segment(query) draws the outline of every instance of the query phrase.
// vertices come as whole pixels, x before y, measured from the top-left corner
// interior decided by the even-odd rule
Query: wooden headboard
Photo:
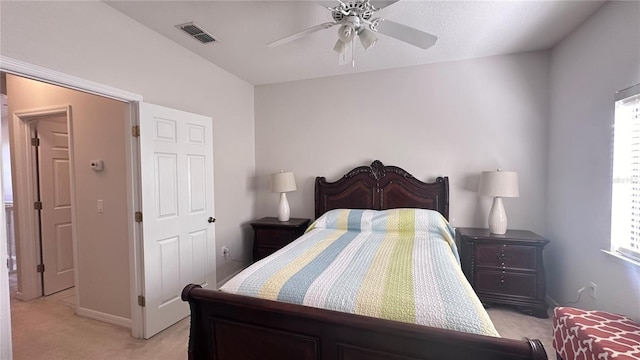
[[[316,219],[329,210],[344,208],[381,210],[399,208],[419,208],[435,210],[439,212],[448,220],[449,210],[449,192],[448,177],[437,177],[434,183],[426,183],[419,180],[403,169],[395,166],[386,166],[376,159],[370,166],[363,166],[357,167],[347,173],[340,179],[334,182],[327,182],[325,177],[317,177],[315,184],[315,213]]]

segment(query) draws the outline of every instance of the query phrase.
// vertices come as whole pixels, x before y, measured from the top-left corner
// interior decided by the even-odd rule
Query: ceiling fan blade
[[[308,35],[321,30],[326,29],[338,24],[334,22],[329,22],[321,24],[312,27],[290,35],[278,40],[268,43],[267,46],[274,47],[290,42]]]
[[[325,8],[333,8],[337,6],[340,6],[341,4],[339,1],[335,0],[324,0],[322,1],[318,1],[317,3],[321,6]]]
[[[388,20],[382,19],[375,25],[375,31],[413,45],[423,49],[428,49],[436,43],[437,37],[433,35],[417,29]]]
[[[383,1],[375,0],[370,1],[370,2],[375,8],[379,10],[387,7],[399,1],[400,0]]]

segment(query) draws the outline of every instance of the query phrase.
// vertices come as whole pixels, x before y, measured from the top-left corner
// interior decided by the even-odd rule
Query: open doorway
[[[76,314],[127,327],[131,327],[131,307],[129,263],[129,238],[127,148],[130,107],[129,103],[14,75],[6,74],[6,90],[10,128],[14,216],[15,261],[16,275],[12,274],[17,288],[15,299],[27,301],[74,286],[72,290],[63,291],[74,296]],[[31,145],[31,138],[38,138],[40,143],[35,147]],[[103,164],[100,169],[91,166],[94,161]],[[44,265],[44,273],[38,272],[40,263]],[[41,201],[43,210],[35,209]]]
[[[37,225],[38,270],[40,274],[42,287],[42,295],[46,296],[74,287],[74,267],[72,229],[73,229],[71,191],[70,154],[68,124],[69,113],[67,107],[62,108],[44,113],[38,112],[35,117],[29,117],[29,112],[22,112],[20,116],[21,121],[27,121],[31,132],[31,146],[32,154],[31,158],[35,160],[32,169],[22,168],[17,171],[27,171],[34,176],[35,190],[33,194]]]
[[[7,262],[13,265],[13,271],[17,276],[11,275],[11,282],[15,282],[15,298],[22,300],[31,300],[38,297],[55,293],[74,286],[73,225],[71,186],[72,173],[69,136],[70,120],[70,108],[67,104],[61,106],[44,108],[40,107],[16,111],[15,107],[11,112],[12,118],[2,120],[8,121],[12,136],[9,137],[11,172],[9,176],[12,181],[12,199],[11,216],[7,223],[7,246],[12,248]],[[11,98],[8,94],[7,102],[10,109]]]

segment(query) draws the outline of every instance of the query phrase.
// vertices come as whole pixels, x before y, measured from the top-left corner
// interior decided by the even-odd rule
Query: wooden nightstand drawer
[[[536,270],[536,247],[500,244],[477,244],[475,257],[477,266],[490,266],[514,269],[521,269]]]
[[[253,260],[257,261],[275,252],[293,241],[302,235],[310,222],[310,219],[296,218],[292,218],[288,221],[280,221],[276,218],[270,217],[265,217],[251,223],[254,233]]]
[[[265,228],[263,229],[256,229],[256,235],[259,239],[261,247],[275,247],[279,248],[286,245],[297,238],[297,233],[291,231],[287,229],[275,229]]]
[[[476,291],[479,293],[485,293],[506,294],[514,296],[520,296],[530,298],[535,298],[536,294],[536,278],[535,274],[510,273],[508,272],[484,270],[480,270],[476,272]]]

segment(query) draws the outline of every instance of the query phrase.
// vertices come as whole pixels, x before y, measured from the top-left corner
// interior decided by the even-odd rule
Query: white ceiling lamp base
[[[278,209],[278,217],[279,221],[289,221],[290,217],[290,209],[285,191],[280,194],[280,199]]]
[[[493,204],[489,214],[488,220],[488,224],[490,233],[495,234],[505,234],[507,229],[507,216],[503,205],[502,198],[498,197],[494,197]]]

